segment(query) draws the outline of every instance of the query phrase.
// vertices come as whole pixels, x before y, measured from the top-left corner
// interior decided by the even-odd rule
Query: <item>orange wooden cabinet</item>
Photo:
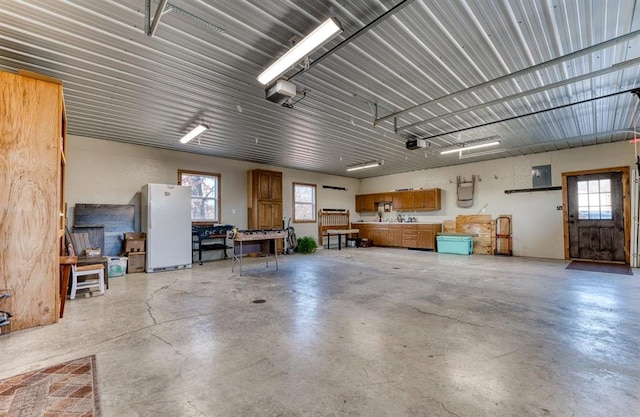
[[[355,203],[356,207],[356,212],[373,212],[377,211],[375,199],[375,194],[364,194],[360,195],[356,195],[356,199]]]
[[[403,226],[399,224],[388,225],[388,240],[387,245],[393,247],[403,247]]]
[[[436,248],[436,235],[442,231],[442,224],[417,224],[417,248],[435,250]]]
[[[282,172],[256,169],[247,172],[247,196],[248,218],[248,229],[281,229],[283,220],[282,183]],[[284,248],[284,243],[283,239],[276,239],[276,246],[278,253],[282,253]]]
[[[416,248],[418,247],[417,243],[417,239],[418,231],[417,232],[418,224],[406,224],[402,226],[403,230],[403,241],[402,246],[409,248]]]
[[[441,209],[441,189],[437,188],[430,189],[392,192],[372,194],[363,194],[355,196],[355,204],[356,212],[373,212],[377,211],[377,203],[386,202],[391,202],[393,210],[398,211],[433,211]]]

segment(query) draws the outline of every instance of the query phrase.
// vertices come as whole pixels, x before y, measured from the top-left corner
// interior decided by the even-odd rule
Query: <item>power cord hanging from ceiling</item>
[[[302,91],[302,97],[299,99],[295,101],[286,102],[282,103],[282,107],[290,108],[290,109],[294,108],[295,103],[296,104],[305,98],[306,98],[306,96],[307,90],[303,90],[305,91]]]

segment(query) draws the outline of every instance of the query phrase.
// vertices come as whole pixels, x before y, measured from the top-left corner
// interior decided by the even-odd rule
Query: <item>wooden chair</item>
[[[72,283],[70,295],[70,299],[75,299],[76,293],[78,289],[98,287],[100,294],[103,295],[105,288],[104,269],[104,265],[100,264],[91,264],[89,265],[81,265],[83,266],[72,265],[71,271],[72,279]],[[90,275],[98,275],[98,279],[91,279],[79,282],[78,277]],[[69,256],[76,256],[74,249],[72,244],[69,244]]]

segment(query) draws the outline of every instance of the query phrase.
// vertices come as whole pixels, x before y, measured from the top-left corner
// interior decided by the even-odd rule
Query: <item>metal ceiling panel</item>
[[[640,69],[640,22],[636,0],[454,0],[350,0],[287,1],[267,0],[169,0],[153,37],[145,35],[145,0],[60,1],[40,0],[7,0],[0,9],[0,70],[27,69],[63,80],[70,134],[360,178],[626,140],[633,136],[634,113],[639,98],[627,91],[639,87]],[[305,72],[300,64],[284,75],[297,85],[298,93],[291,109],[266,101],[263,87],[256,80],[257,74],[330,15],[339,19],[345,31],[309,57],[310,64],[327,53],[327,57]],[[499,137],[500,149],[440,156],[440,150]],[[201,120],[213,128],[185,146],[177,139]],[[406,139],[429,138],[429,148],[411,151],[405,148]],[[373,170],[346,172],[348,166],[376,160],[385,162]],[[370,24],[397,5],[406,6],[375,26]],[[152,17],[160,2],[150,1]],[[341,42],[347,42],[340,50],[330,51]],[[377,120],[396,113],[396,119]]]

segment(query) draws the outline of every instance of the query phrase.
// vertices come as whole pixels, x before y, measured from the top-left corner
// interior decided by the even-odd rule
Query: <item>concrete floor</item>
[[[466,256],[381,248],[340,250],[322,250],[315,254],[280,257],[280,270],[266,269],[263,258],[246,261],[243,276],[231,273],[230,261],[215,261],[183,271],[133,275],[112,279],[106,295],[68,300],[64,319],[58,324],[16,332],[0,338],[0,378],[88,355],[96,354],[103,416],[455,416],[462,417],[495,416],[640,416],[640,284],[639,277],[565,270],[563,261],[483,256]]]

